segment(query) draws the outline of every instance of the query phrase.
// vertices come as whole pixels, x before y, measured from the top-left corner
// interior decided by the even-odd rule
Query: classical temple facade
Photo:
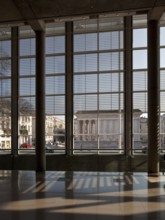
[[[123,135],[124,127],[124,111],[111,110],[113,111],[79,111],[75,114],[74,127],[74,143],[75,149],[81,147],[87,148],[87,149],[91,148],[108,149],[122,149],[124,145],[124,133]],[[145,136],[144,131],[146,132],[147,123],[147,119],[141,118],[142,112],[136,108],[133,112],[133,142],[134,146],[138,148],[142,147],[142,137]]]

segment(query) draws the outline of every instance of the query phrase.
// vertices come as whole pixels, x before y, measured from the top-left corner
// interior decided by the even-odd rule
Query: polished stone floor
[[[148,177],[147,173],[128,173],[96,172],[74,172],[52,171],[47,171],[44,173],[37,173],[34,171],[0,171],[0,219],[5,220],[65,220],[125,220],[123,219],[132,220],[165,220],[165,178],[162,174],[158,177]]]

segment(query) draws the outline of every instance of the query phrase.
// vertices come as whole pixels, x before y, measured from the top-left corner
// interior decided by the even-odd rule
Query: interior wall
[[[127,157],[124,155],[101,155],[103,156],[95,155],[86,155],[76,156],[56,155],[47,155],[46,158],[46,170],[52,170],[75,171],[98,171],[125,172],[147,172],[147,155],[138,155],[134,157]],[[14,170],[35,170],[36,168],[35,155],[27,155],[15,156],[13,159],[12,155],[0,155],[0,169],[9,170],[13,169]]]

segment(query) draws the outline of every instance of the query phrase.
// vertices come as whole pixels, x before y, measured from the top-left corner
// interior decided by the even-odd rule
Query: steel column
[[[18,31],[18,27],[13,27],[12,30],[12,41],[11,39],[12,47],[12,51],[11,65],[12,69],[11,88],[11,129],[11,151],[13,160],[12,161],[12,169],[14,169],[15,165],[15,158],[18,154],[18,87],[19,89],[18,82],[18,77],[19,67],[18,63],[19,51]]]
[[[124,132],[125,148],[125,152],[127,156],[130,156],[132,153],[132,17],[130,16],[124,18],[125,29],[124,30],[124,68],[125,72],[124,77]]]
[[[45,33],[42,31],[36,31],[36,80],[36,171],[45,171],[46,169],[46,165],[45,146]]]
[[[148,173],[150,174],[159,175],[159,147],[160,143],[159,142],[159,133],[160,127],[159,129],[160,124],[159,119],[160,99],[159,95],[160,91],[160,84],[159,63],[159,22],[156,20],[149,20],[148,23]]]
[[[66,22],[66,135],[66,153],[67,155],[71,155],[73,151],[73,22]]]

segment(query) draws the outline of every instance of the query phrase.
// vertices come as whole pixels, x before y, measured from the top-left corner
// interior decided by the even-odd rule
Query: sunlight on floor
[[[144,219],[151,220],[152,215],[155,220],[159,219],[160,220],[165,218],[165,176],[161,176],[156,178],[149,177],[145,174],[139,174],[107,173],[85,172],[87,173],[80,172],[71,173],[59,172],[48,172],[43,176],[38,176],[34,173],[24,171],[19,173],[14,174],[13,183],[11,180],[10,175],[0,179],[0,214],[4,212],[7,216],[11,213],[17,213],[17,220],[28,214],[33,217],[29,220],[36,220],[36,215],[42,216],[43,211],[45,216],[41,219],[52,219],[55,217],[62,215],[64,220],[66,216],[74,216],[77,220],[81,216],[97,218],[107,218],[107,216],[115,217],[115,220],[119,218],[121,219],[129,216],[132,220],[136,216],[139,220],[143,215]],[[11,220],[10,215],[7,219]]]

